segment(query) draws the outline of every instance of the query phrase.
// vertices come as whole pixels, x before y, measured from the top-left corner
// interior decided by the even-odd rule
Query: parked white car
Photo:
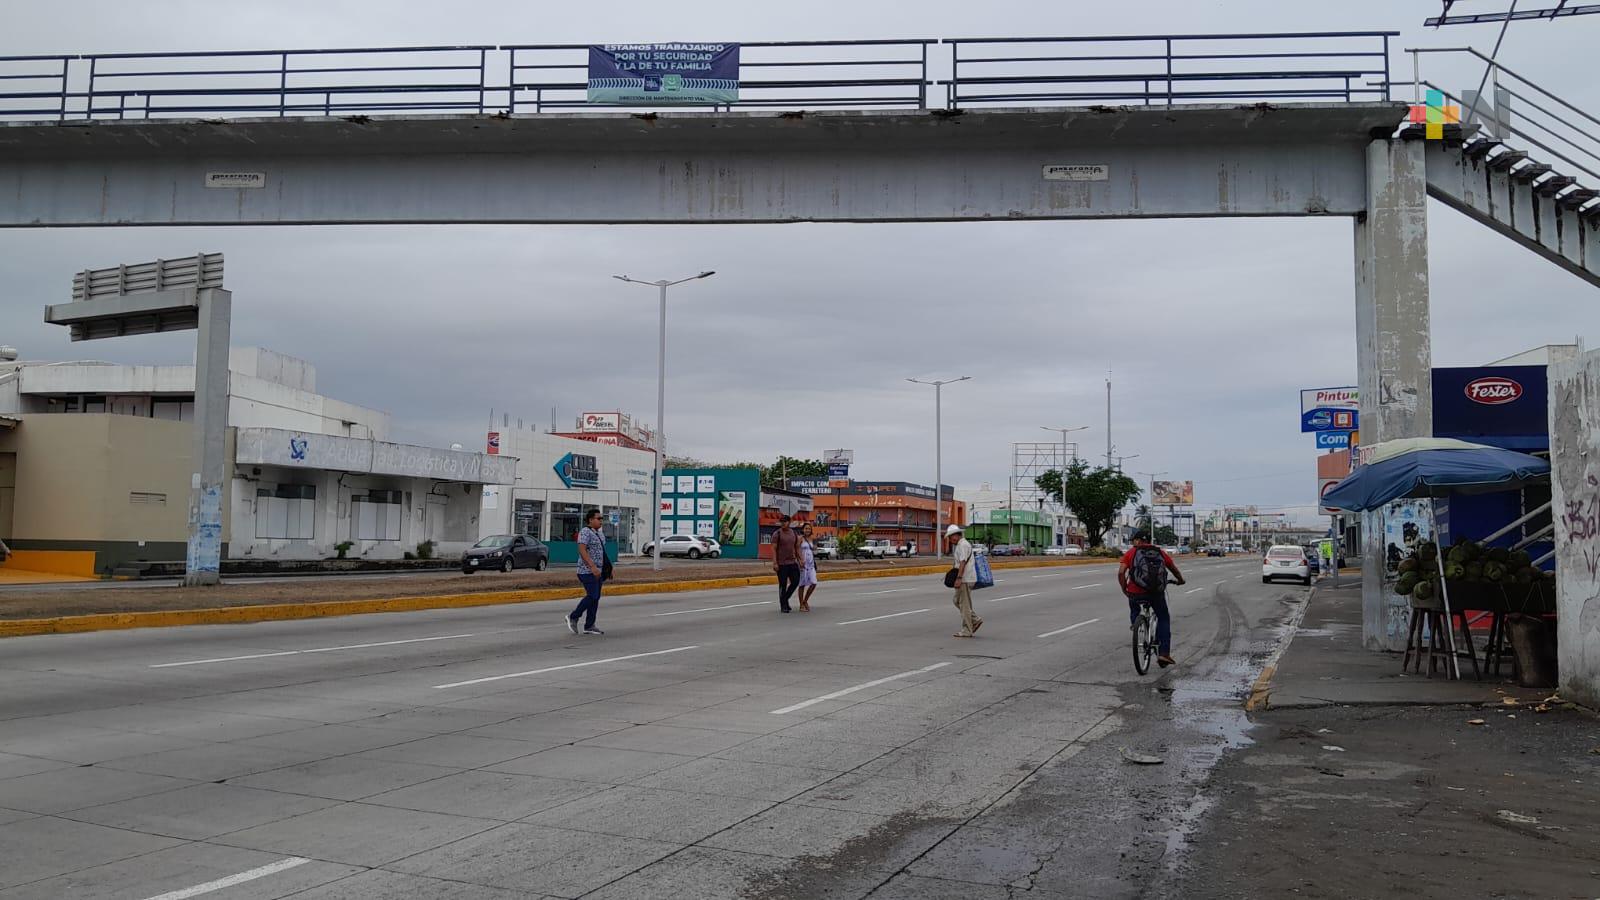
[[[1062,548],[1062,555],[1067,556],[1082,556],[1084,552],[1083,547],[1073,544],[1069,544]]]
[[[1310,565],[1302,547],[1295,545],[1275,545],[1269,549],[1263,561],[1262,574],[1262,583],[1268,583],[1281,578],[1297,580],[1308,586],[1312,582]]]
[[[814,556],[818,559],[824,559],[835,560],[839,558],[839,552],[837,542],[830,539],[824,539],[815,543],[813,548]]]
[[[703,557],[715,558],[720,556],[720,547],[714,540],[688,535],[671,535],[661,539],[661,556],[683,556],[693,560]],[[654,556],[655,542],[649,542],[644,547],[642,553],[647,556]]]

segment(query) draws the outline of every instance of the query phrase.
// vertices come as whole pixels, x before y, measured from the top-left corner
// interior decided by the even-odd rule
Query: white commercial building
[[[309,362],[251,347],[230,351],[227,451],[233,477],[224,498],[222,541],[226,559],[312,560],[344,554],[354,558],[392,559],[429,550],[440,556],[456,554],[479,538],[483,485],[514,482],[515,458],[391,443],[389,414],[317,394],[315,368]],[[103,573],[139,562],[172,562],[184,560],[190,486],[195,369],[191,366],[127,366],[93,362],[0,362],[0,413],[10,425],[0,430],[0,536],[15,549],[68,560],[73,570]]]
[[[485,490],[479,534],[513,533],[532,535],[549,544],[553,563],[576,560],[575,536],[582,525],[582,515],[588,508],[600,509],[604,515],[606,536],[620,553],[636,553],[648,537],[654,500],[655,454],[651,451],[611,445],[530,430],[498,432],[501,452],[517,458],[514,483]]]

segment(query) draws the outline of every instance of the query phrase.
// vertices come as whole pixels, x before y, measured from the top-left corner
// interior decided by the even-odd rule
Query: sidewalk
[[[1361,643],[1361,589],[1358,576],[1340,576],[1341,587],[1315,587],[1298,631],[1292,636],[1268,682],[1258,686],[1259,697],[1251,709],[1313,708],[1334,705],[1459,705],[1502,704],[1505,695],[1536,703],[1555,689],[1521,687],[1511,680],[1509,663],[1502,666],[1500,677],[1485,671],[1482,681],[1473,680],[1470,660],[1461,658],[1463,681],[1450,681],[1440,673],[1429,679],[1425,661],[1422,674],[1401,673],[1401,654],[1366,650]]]

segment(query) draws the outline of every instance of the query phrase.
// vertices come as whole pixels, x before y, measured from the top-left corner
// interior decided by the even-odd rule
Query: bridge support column
[[[220,564],[223,497],[228,484],[225,442],[229,408],[229,354],[231,327],[231,291],[210,288],[198,291],[198,333],[195,373],[195,416],[193,428],[192,474],[186,568],[183,582],[184,586],[206,586],[220,584]]]
[[[1357,362],[1360,397],[1360,444],[1367,445],[1399,438],[1432,436],[1430,304],[1428,282],[1425,143],[1382,139],[1367,145],[1367,211],[1355,225]],[[1403,650],[1409,609],[1406,601],[1383,586],[1383,574],[1386,548],[1382,513],[1370,511],[1363,519],[1363,641],[1370,650]]]

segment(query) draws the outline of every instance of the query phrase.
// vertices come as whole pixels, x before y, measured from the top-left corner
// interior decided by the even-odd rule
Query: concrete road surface
[[[1109,567],[1005,570],[974,602],[986,624],[974,640],[954,639],[960,619],[935,576],[823,584],[809,614],[779,615],[773,588],[603,600],[599,637],[572,636],[561,622],[569,606],[558,602],[305,621],[47,636],[0,641],[0,898],[381,898],[1060,897],[1159,896],[1209,803],[1200,786],[1224,749],[1244,741],[1241,700],[1307,589],[1261,585],[1256,560],[1181,559],[1191,584],[1172,588],[1179,667],[1140,678],[1132,669],[1126,609]],[[1157,756],[1163,765],[1133,765],[1128,754]]]

